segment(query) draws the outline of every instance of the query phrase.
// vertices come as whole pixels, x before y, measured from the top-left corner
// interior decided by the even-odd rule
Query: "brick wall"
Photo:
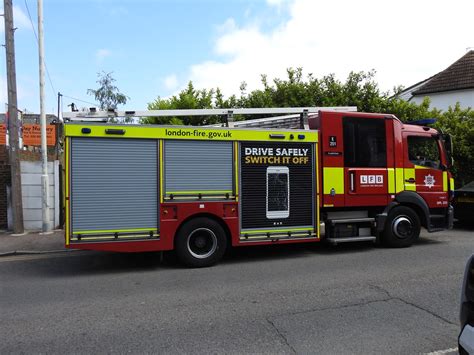
[[[19,152],[20,160],[23,161],[41,161],[42,157],[41,152],[37,151],[34,151],[22,150],[20,151]],[[48,152],[48,156],[47,158],[49,162],[53,161],[56,159],[54,153]]]
[[[6,151],[4,147],[0,146],[0,229],[7,229],[7,185],[10,185],[11,175],[10,171],[10,167],[7,163],[7,159]]]
[[[8,152],[5,146],[1,145],[0,146],[0,165],[5,164],[7,164],[8,160]]]

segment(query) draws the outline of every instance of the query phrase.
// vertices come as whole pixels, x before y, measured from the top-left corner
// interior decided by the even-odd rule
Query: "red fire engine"
[[[196,267],[212,265],[220,259],[227,248],[254,245],[327,241],[334,244],[357,241],[372,241],[392,247],[409,247],[419,236],[421,226],[432,232],[452,227],[453,213],[450,201],[454,187],[451,174],[450,137],[424,125],[404,124],[393,115],[359,113],[346,110],[310,108],[284,109],[186,110],[145,112],[67,113],[64,118],[77,122],[66,123],[64,127],[66,244],[67,248],[125,252],[137,252],[174,250],[185,265]],[[234,114],[275,114],[301,112],[301,129],[218,127],[131,125],[93,123],[86,120],[113,115],[154,116],[225,115],[231,127]]]

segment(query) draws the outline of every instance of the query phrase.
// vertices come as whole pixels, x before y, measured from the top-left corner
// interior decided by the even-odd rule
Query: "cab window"
[[[422,166],[430,168],[439,169],[440,167],[440,157],[438,145],[437,141],[434,138],[430,137],[408,136],[408,150],[409,160],[415,165]]]
[[[344,163],[346,167],[387,167],[385,120],[380,119],[373,119],[350,117],[345,117],[343,123],[344,151]]]

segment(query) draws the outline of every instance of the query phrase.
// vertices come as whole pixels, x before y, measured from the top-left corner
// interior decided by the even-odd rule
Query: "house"
[[[474,107],[474,50],[470,50],[466,54],[451,65],[446,69],[431,77],[409,87],[398,94],[399,98],[419,104],[425,97],[429,97],[431,101],[431,107],[435,107],[441,110],[445,110],[459,102],[462,108]]]

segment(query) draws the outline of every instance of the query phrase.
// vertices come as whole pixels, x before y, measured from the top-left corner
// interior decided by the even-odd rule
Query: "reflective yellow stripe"
[[[395,171],[395,176],[396,188],[395,192],[398,193],[404,190],[405,189],[404,182],[404,169],[402,168],[396,168]]]
[[[445,170],[443,173],[443,191],[446,192],[448,191],[448,174]]]
[[[388,193],[392,194],[395,193],[395,172],[394,168],[389,168],[387,169],[388,177]]]
[[[274,232],[278,232],[282,233],[289,232],[305,232],[310,230],[314,230],[314,228],[310,226],[307,227],[309,228],[302,228],[282,229],[274,229],[254,230],[241,230],[241,234],[256,234]]]
[[[241,235],[239,239],[242,241],[247,241],[256,240],[265,241],[265,239],[272,240],[270,239],[277,238],[288,238],[288,234],[272,234],[269,238],[263,235],[257,235],[253,236],[245,235]],[[312,238],[317,239],[319,238],[316,234],[312,233],[309,235],[306,233],[295,233],[290,236],[294,239],[303,239]]]
[[[405,180],[407,180],[412,178],[415,179],[416,177],[414,168],[405,168],[404,171],[404,177],[405,181],[404,182],[405,190],[412,191],[416,191],[416,183],[410,183]]]
[[[160,170],[159,168],[160,177],[159,175],[160,187],[160,203],[164,203],[164,186],[163,188],[164,182],[164,170],[163,147],[164,147],[163,140],[159,140],[159,164]]]
[[[454,191],[454,179],[452,178],[450,178],[450,190],[453,191]]]
[[[72,238],[72,241],[77,241],[98,240],[115,240],[114,236],[108,235],[110,236],[96,236],[76,238]],[[116,239],[131,239],[131,238],[148,239],[149,241],[149,235],[147,234],[142,234],[140,235],[121,235]],[[154,235],[155,239],[159,237],[159,235]]]
[[[323,167],[323,187],[324,185],[323,191],[325,195],[331,194],[331,189],[335,188],[334,189],[336,194],[344,194],[344,168],[340,167]]]
[[[133,125],[117,126],[94,124],[66,124],[64,127],[65,136],[84,137],[108,137],[112,139],[121,138],[140,138],[163,139],[205,140],[220,140],[233,141],[237,140],[252,141],[278,141],[295,142],[294,136],[298,136],[298,142],[318,142],[318,131],[307,131],[263,130],[254,130],[217,128],[179,127],[166,127],[154,125]],[[124,130],[124,134],[115,137],[105,133],[106,129],[111,127]],[[82,133],[82,128],[88,128],[92,131],[88,134]],[[269,138],[273,134],[277,134],[282,136],[282,138]]]
[[[191,194],[200,194],[198,193],[205,194],[223,194],[227,193],[231,194],[232,192],[232,190],[198,190],[194,191],[166,191],[166,194],[174,194],[178,195]]]
[[[235,177],[234,175],[235,183],[234,181],[235,191],[236,200],[238,203],[239,191],[239,174],[238,170],[239,156],[239,144],[238,142],[234,142],[234,171]]]
[[[319,239],[320,235],[320,215],[319,211],[320,205],[320,198],[319,193],[320,195],[319,186],[319,160],[318,162],[319,156],[319,148],[318,144],[314,145],[315,158],[314,156],[315,161],[315,165],[316,185],[316,192],[317,200],[315,208],[316,217],[317,225],[316,223],[317,232],[317,236]]]
[[[235,200],[235,197],[229,195],[228,199],[226,195],[217,195],[216,194],[210,195],[212,194],[205,196],[201,196],[198,200],[198,196],[194,195],[182,196],[177,195],[172,198],[168,196],[164,198],[166,202],[170,202],[180,200],[185,201],[183,200],[192,201],[213,200],[219,199],[233,201]]]
[[[65,200],[65,243],[67,247],[70,243],[70,239],[69,226],[70,225],[69,218],[69,208],[70,204],[69,197],[69,156],[70,138],[66,138],[64,142],[65,144]]]
[[[73,233],[74,235],[81,234],[108,233],[116,233],[114,232],[121,233],[139,232],[150,231],[157,232],[157,229],[149,228],[136,228],[138,229],[134,229],[114,230],[94,230],[74,231]]]

